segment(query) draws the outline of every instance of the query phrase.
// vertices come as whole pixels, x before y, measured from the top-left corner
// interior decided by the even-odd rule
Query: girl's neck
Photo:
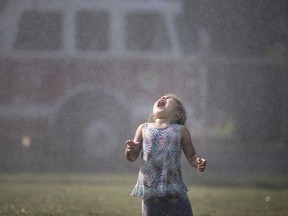
[[[159,128],[163,128],[166,127],[172,123],[171,119],[159,119],[157,118],[154,123],[155,126]]]

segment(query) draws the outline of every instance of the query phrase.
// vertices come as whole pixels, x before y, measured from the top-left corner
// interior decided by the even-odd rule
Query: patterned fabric
[[[134,196],[147,198],[148,197],[163,197],[169,195],[174,195],[185,194],[188,190],[182,179],[181,166],[181,157],[182,149],[180,141],[180,131],[181,125],[177,124],[172,124],[165,128],[156,128],[153,123],[146,123],[145,131],[143,135],[142,150],[141,154],[142,162],[136,184],[131,194]]]

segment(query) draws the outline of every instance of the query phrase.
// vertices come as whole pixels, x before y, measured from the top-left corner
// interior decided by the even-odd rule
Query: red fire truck
[[[7,0],[1,2],[0,17],[0,104],[1,170],[18,169],[39,169],[43,167],[54,167],[65,170],[96,170],[116,167],[122,162],[125,139],[132,138],[137,126],[148,118],[154,101],[160,96],[169,92],[179,94],[188,110],[190,127],[198,124],[200,112],[201,66],[196,55],[188,58],[184,56],[180,46],[177,18],[182,12],[181,2],[164,0],[145,1],[137,0],[51,0],[47,1],[37,0]]]

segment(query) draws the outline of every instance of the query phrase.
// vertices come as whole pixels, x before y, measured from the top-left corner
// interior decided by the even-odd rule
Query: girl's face
[[[176,106],[177,106],[176,102],[173,98],[172,96],[166,95],[160,98],[154,103],[153,110],[153,114],[154,114],[156,118],[164,118],[162,117],[169,118],[174,118],[176,114]]]

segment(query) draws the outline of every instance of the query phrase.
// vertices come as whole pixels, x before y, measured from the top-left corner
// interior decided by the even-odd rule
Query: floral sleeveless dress
[[[177,124],[172,124],[164,128],[156,128],[153,123],[146,123],[143,138],[141,155],[142,161],[138,177],[137,182],[131,194],[131,195],[144,198],[155,197],[162,197],[170,195],[177,195],[186,194],[188,190],[182,179],[181,166],[181,159],[182,147],[180,141],[180,133],[181,125]]]

